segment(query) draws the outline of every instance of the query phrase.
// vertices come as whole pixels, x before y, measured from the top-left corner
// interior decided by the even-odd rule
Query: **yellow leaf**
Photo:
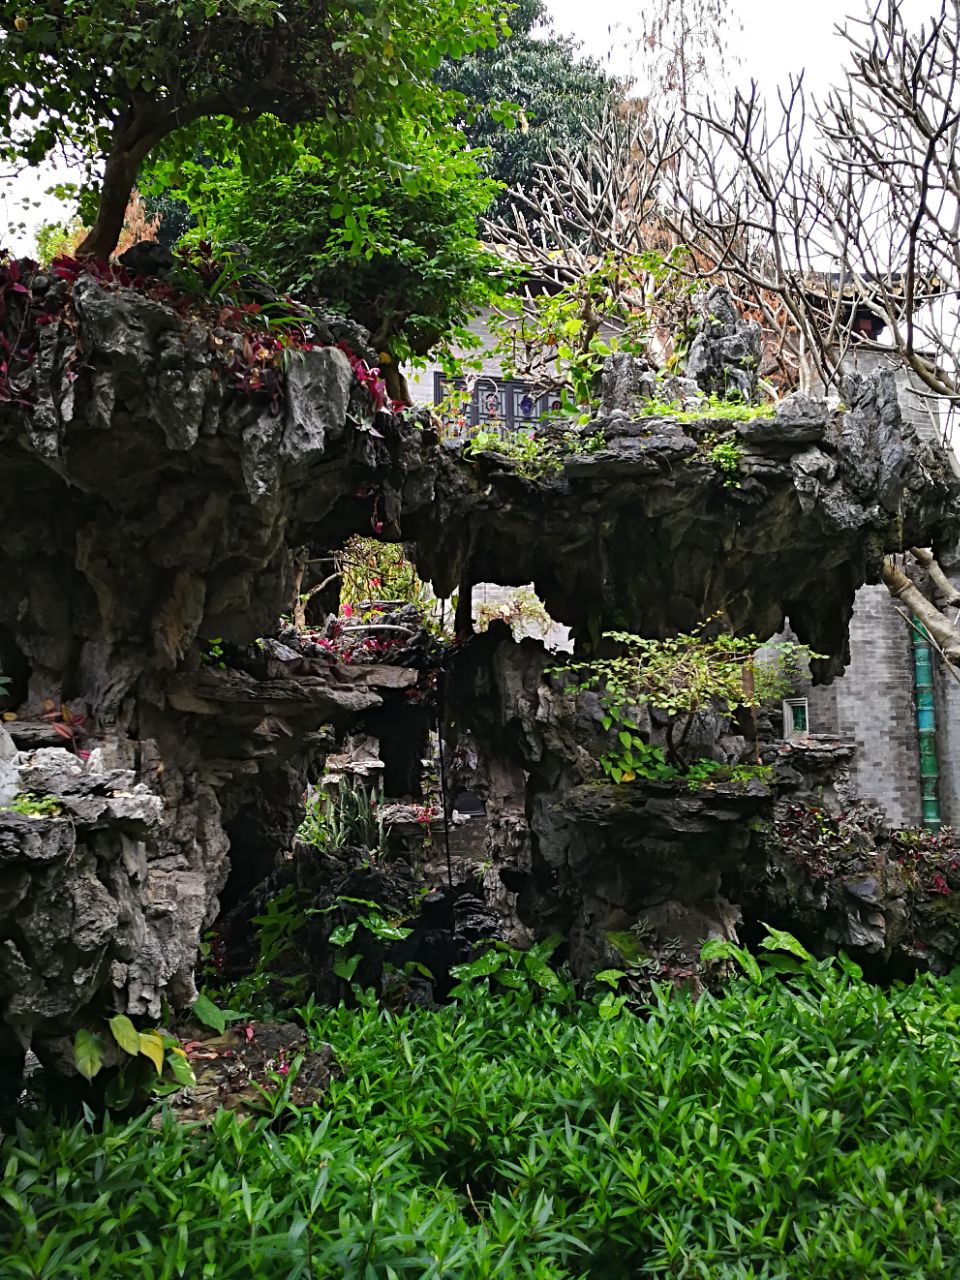
[[[17,719],[16,713],[9,711],[4,712],[2,717],[3,721],[8,722],[13,721]]]
[[[629,782],[636,779],[636,773],[632,770],[629,769],[624,771],[621,778],[621,782]]]
[[[162,1074],[164,1055],[164,1048],[161,1036],[155,1032],[140,1032],[139,1037],[139,1043],[140,1053],[147,1057],[156,1067],[158,1075]]]

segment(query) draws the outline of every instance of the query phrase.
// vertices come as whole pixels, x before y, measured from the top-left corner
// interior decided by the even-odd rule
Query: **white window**
[[[788,740],[806,737],[810,733],[809,722],[808,701],[805,697],[801,699],[791,699],[783,701],[783,738]]]

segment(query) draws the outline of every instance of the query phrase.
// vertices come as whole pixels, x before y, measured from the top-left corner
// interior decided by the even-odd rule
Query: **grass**
[[[132,1122],[86,1120],[66,1128],[47,1116],[9,1138],[0,1152],[0,1276],[92,1280],[346,1277],[367,1280],[503,1278],[625,1280],[641,1277],[696,1277],[708,1280],[847,1280],[960,1275],[960,1110],[955,1103],[960,1050],[957,992],[947,981],[924,978],[887,992],[865,985],[850,966],[818,961],[792,977],[769,972],[697,1001],[660,995],[639,1017],[614,1001],[549,1004],[520,992],[492,997],[482,984],[439,1012],[419,1009],[396,1015],[370,1007],[308,1012],[311,1036],[332,1043],[343,1068],[324,1105],[299,1113],[277,1095],[270,1115],[244,1122],[222,1111],[208,1130],[187,1130],[166,1117],[155,1131],[144,1116]]]

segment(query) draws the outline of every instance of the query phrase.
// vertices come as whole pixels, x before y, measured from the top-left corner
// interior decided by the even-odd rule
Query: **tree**
[[[0,158],[37,164],[56,146],[77,149],[87,165],[85,216],[96,193],[96,213],[80,254],[106,258],[116,245],[130,196],[145,158],[162,148],[171,165],[194,155],[198,146],[213,159],[227,152],[246,168],[276,164],[295,127],[306,121],[325,121],[332,153],[358,150],[363,144],[382,144],[396,120],[447,121],[452,105],[432,81],[442,55],[458,56],[495,41],[500,26],[492,0],[391,0],[386,6],[377,0],[179,0],[176,5],[149,0],[50,0],[41,7],[0,0],[0,29],[4,35],[0,75]],[[96,184],[92,172],[100,160],[103,174]]]
[[[204,169],[196,206],[202,220],[202,233],[215,240],[242,242],[247,261],[300,298],[342,309],[369,329],[390,394],[396,400],[407,399],[398,364],[427,354],[453,337],[465,337],[465,321],[497,293],[504,266],[478,239],[478,219],[498,188],[480,174],[475,156],[464,149],[457,133],[448,138],[411,125],[398,135],[390,153],[374,166],[331,159],[312,150],[309,130],[296,162],[288,170],[252,179],[235,167]]]
[[[578,142],[546,153],[528,189],[511,189],[509,212],[487,222],[487,236],[524,274],[527,286],[502,317],[500,346],[509,366],[547,391],[565,394],[574,406],[592,398],[592,386],[612,343],[636,354],[656,352],[657,364],[675,354],[676,335],[683,333],[690,313],[691,289],[682,269],[689,255],[664,222],[659,195],[666,176],[676,165],[680,147],[674,125],[652,120],[643,102],[608,104],[596,126],[584,125]]]
[[[769,645],[759,654],[761,643],[755,635],[707,634],[716,628],[717,619],[711,619],[691,632],[660,640],[617,631],[604,633],[604,638],[617,645],[616,655],[568,665],[557,670],[572,673],[581,681],[571,691],[597,690],[603,711],[602,727],[617,734],[617,746],[600,761],[606,773],[618,783],[640,776],[673,776],[690,765],[682,751],[698,714],[711,707],[732,716],[739,708],[752,709],[785,696],[813,656],[808,648],[788,640]],[[666,714],[666,757],[638,736],[635,709],[645,704]]]
[[[801,79],[793,81],[771,112],[754,86],[736,94],[727,112],[714,103],[691,113],[686,165],[699,178],[690,190],[677,189],[680,232],[698,235],[711,252],[714,270],[730,272],[754,290],[765,290],[788,308],[805,357],[824,384],[834,383],[850,348],[893,351],[932,392],[952,397],[960,396],[960,343],[955,315],[946,303],[960,293],[960,172],[956,158],[960,129],[960,0],[942,0],[940,12],[914,32],[907,27],[897,0],[881,0],[869,17],[840,28],[851,58],[842,83],[820,103],[809,99]]]
[[[729,111],[712,104],[690,112],[684,169],[697,180],[674,182],[675,228],[680,235],[697,237],[711,273],[733,281],[768,313],[775,306],[790,318],[784,332],[816,382],[835,384],[851,351],[885,351],[937,397],[960,400],[960,338],[955,301],[960,292],[960,0],[941,0],[940,11],[914,30],[908,26],[897,0],[880,0],[869,16],[838,29],[848,45],[849,62],[841,84],[820,103],[808,99],[801,79],[792,81],[773,112],[768,110],[754,86],[735,95]],[[944,611],[959,597],[929,549],[916,548],[902,565],[888,557],[882,581],[919,619],[949,664],[960,667],[960,631]]]
[[[538,164],[546,160],[551,149],[573,145],[586,127],[598,122],[610,97],[618,92],[618,85],[594,60],[578,57],[576,41],[556,34],[549,24],[543,0],[520,0],[510,14],[511,35],[493,47],[485,47],[460,60],[446,59],[437,72],[437,80],[445,88],[462,94],[471,107],[461,122],[471,148],[486,150],[485,166],[488,174],[510,188],[530,188]],[[508,102],[520,111],[517,128],[503,110]],[[510,201],[498,195],[493,212],[506,213]]]
[[[724,0],[658,0],[654,5],[644,7],[644,29],[639,40],[640,51],[643,56],[645,85],[641,88],[657,103],[659,114],[684,113],[702,98],[720,59],[727,63],[740,60],[730,52],[726,34],[730,21],[730,10]]]

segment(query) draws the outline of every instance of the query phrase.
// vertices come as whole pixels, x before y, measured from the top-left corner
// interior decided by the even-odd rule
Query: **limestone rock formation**
[[[847,660],[846,631],[857,587],[878,579],[884,553],[920,542],[948,540],[957,518],[957,480],[942,453],[919,439],[900,419],[892,376],[866,381],[854,375],[843,386],[850,413],[829,412],[825,405],[794,394],[773,415],[732,422],[709,418],[680,422],[667,416],[631,418],[613,409],[586,430],[602,434],[603,448],[567,454],[559,473],[548,472],[540,481],[523,479],[509,460],[493,452],[483,456],[471,467],[444,452],[437,464],[434,503],[404,512],[404,528],[415,533],[420,573],[431,576],[440,594],[484,581],[534,586],[552,618],[570,626],[578,639],[595,641],[600,630],[617,628],[657,637],[692,627],[719,610],[734,628],[766,636],[779,632],[787,615],[800,641],[829,656],[820,673],[840,671]],[[735,446],[736,475],[720,470],[713,451],[721,438]]]
[[[559,471],[530,481],[495,453],[470,460],[438,440],[428,422],[405,422],[380,410],[359,352],[314,344],[281,370],[255,332],[233,331],[160,294],[82,275],[71,283],[37,274],[31,295],[13,297],[17,325],[42,308],[17,365],[16,396],[0,407],[2,573],[0,577],[0,655],[14,745],[0,743],[0,796],[37,791],[59,811],[34,817],[0,810],[0,1057],[15,1061],[28,1043],[63,1068],[71,1029],[121,1010],[156,1017],[161,996],[189,1002],[196,946],[229,873],[253,883],[291,841],[305,781],[347,729],[405,705],[419,674],[382,665],[348,667],[275,644],[278,616],[290,607],[305,554],[327,554],[357,530],[407,542],[440,595],[482,581],[535,586],[553,616],[585,640],[614,625],[655,635],[686,628],[721,609],[732,626],[771,636],[788,612],[796,634],[842,667],[852,595],[862,582],[876,579],[884,550],[946,538],[954,529],[957,485],[943,458],[902,426],[890,382],[849,383],[846,416],[794,397],[771,419],[738,423],[630,417],[613,399],[590,429],[603,448],[570,452]],[[486,677],[465,650],[452,681],[477,740],[506,735],[495,793],[504,799],[503,836],[534,876],[577,873],[595,839],[605,866],[629,828],[643,849],[729,837],[719,863],[744,855],[740,826],[760,797],[718,795],[705,804],[672,807],[652,793],[627,802],[581,790],[598,747],[594,725],[571,723],[539,693],[543,658],[521,645],[520,670],[503,666],[504,690],[488,706],[474,687]],[[579,882],[585,956],[612,918],[610,894]],[[721,437],[740,450],[736,478],[719,469],[711,450]],[[705,892],[720,902],[715,875]]]
[[[708,292],[700,308],[699,329],[690,347],[686,368],[686,375],[695,381],[703,392],[724,398],[737,396],[750,401],[756,392],[761,354],[761,332],[758,323],[742,321],[729,291],[721,286],[714,286]]]

